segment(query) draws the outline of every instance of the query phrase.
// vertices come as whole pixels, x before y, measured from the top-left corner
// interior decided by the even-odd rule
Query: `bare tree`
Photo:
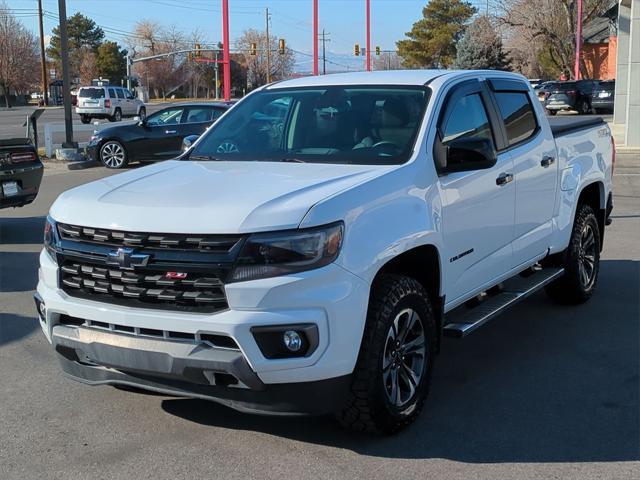
[[[35,36],[24,27],[10,12],[6,2],[1,2],[0,7],[0,88],[4,94],[6,107],[10,107],[10,94],[12,90],[17,93],[24,92],[38,82],[39,75],[37,42]]]
[[[269,46],[267,46],[266,37],[266,33],[253,29],[249,29],[244,31],[242,35],[235,41],[235,48],[243,53],[241,63],[247,68],[247,81],[252,89],[267,83],[267,49],[270,50],[271,57],[270,68],[272,81],[289,77],[292,73],[295,60],[294,52],[286,48],[284,54],[279,53],[278,46],[278,40],[275,36],[269,38]],[[257,48],[255,55],[251,55],[251,46],[254,42]]]
[[[507,36],[513,38],[519,38],[529,44],[529,50],[533,46],[537,46],[539,50],[538,56],[551,65],[557,71],[568,71],[573,76],[572,66],[574,62],[576,47],[577,2],[573,0],[494,0],[499,19],[504,25],[508,27]],[[610,6],[611,0],[584,0],[583,22],[589,22],[604,12]],[[582,75],[587,74],[583,61],[581,67]]]
[[[372,56],[373,60],[373,70],[394,70],[403,69],[403,63],[402,58],[395,52],[391,52],[387,51],[385,52],[381,52],[381,54]]]
[[[90,85],[92,80],[98,76],[98,71],[96,63],[96,55],[91,49],[87,48],[83,48],[80,53],[79,57],[80,61],[79,68],[79,73],[81,84],[86,85]]]

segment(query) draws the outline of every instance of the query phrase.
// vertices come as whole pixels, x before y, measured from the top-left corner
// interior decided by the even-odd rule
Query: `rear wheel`
[[[80,117],[81,123],[86,124],[90,123],[91,119],[91,117],[87,115],[80,115]]]
[[[599,227],[595,213],[589,205],[583,204],[578,206],[571,237],[568,248],[558,256],[558,263],[565,268],[564,275],[560,278],[546,287],[546,292],[551,298],[559,303],[568,304],[578,304],[586,302],[593,294],[597,283],[599,269],[600,249],[601,241]]]
[[[99,153],[101,162],[108,168],[113,169],[117,169],[124,168],[128,163],[128,156],[123,146],[120,142],[113,140],[105,142],[101,147]]]
[[[547,114],[551,116],[555,116],[557,113],[557,111],[555,110],[551,110],[547,109]]]
[[[346,427],[356,430],[390,434],[396,432],[411,424],[420,414],[429,389],[435,355],[435,342],[437,335],[434,316],[427,293],[419,282],[411,278],[397,275],[384,275],[373,285],[365,329],[357,363],[354,371],[349,404],[338,416],[338,420]]]
[[[114,122],[118,122],[122,120],[122,114],[120,109],[118,108],[116,108],[113,115],[110,118],[109,116],[109,121]]]

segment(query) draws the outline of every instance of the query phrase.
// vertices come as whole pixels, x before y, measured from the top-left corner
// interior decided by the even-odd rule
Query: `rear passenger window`
[[[123,99],[125,98],[124,93],[122,89],[116,89],[116,91],[118,98]]]
[[[108,89],[109,93],[109,97],[112,98],[116,98],[116,96],[115,89],[111,88]]]
[[[495,96],[499,107],[500,112],[505,124],[506,128],[509,146],[523,141],[531,137],[535,132],[537,128],[537,124],[535,114],[528,95],[523,92],[496,92]]]
[[[493,137],[487,113],[480,95],[476,93],[459,98],[451,108],[451,113],[442,129],[442,144],[445,145],[454,140],[462,138],[467,139],[489,139],[493,144]]]
[[[191,108],[188,113],[186,123],[199,123],[211,121],[212,117],[213,109],[206,107],[201,108]]]

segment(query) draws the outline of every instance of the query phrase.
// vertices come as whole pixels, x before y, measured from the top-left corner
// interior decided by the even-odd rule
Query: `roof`
[[[225,108],[230,108],[233,104],[233,102],[215,101],[202,101],[198,102],[185,102],[173,103],[167,106],[186,107],[198,107],[209,106]]]
[[[445,70],[383,70],[385,71],[361,72],[339,73],[316,76],[309,76],[277,82],[267,87],[269,89],[299,87],[311,87],[316,86],[321,87],[343,85],[411,85],[418,86],[423,85],[436,77],[449,72]]]

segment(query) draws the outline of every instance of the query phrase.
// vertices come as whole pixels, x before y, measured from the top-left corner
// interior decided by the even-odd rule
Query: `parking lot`
[[[0,393],[0,478],[227,478],[466,478],[637,478],[640,454],[639,362],[640,176],[635,174],[616,175],[614,223],[607,231],[598,290],[592,301],[579,307],[559,307],[539,293],[465,340],[447,340],[439,357],[431,395],[422,418],[408,430],[394,437],[368,437],[343,431],[332,419],[263,417],[241,414],[214,403],[80,385],[62,376],[53,353],[39,329],[32,298],[37,281],[37,266],[45,215],[56,196],[70,187],[112,174],[101,168],[83,171],[47,170],[38,200],[28,207],[0,212],[0,363],[4,381]]]

